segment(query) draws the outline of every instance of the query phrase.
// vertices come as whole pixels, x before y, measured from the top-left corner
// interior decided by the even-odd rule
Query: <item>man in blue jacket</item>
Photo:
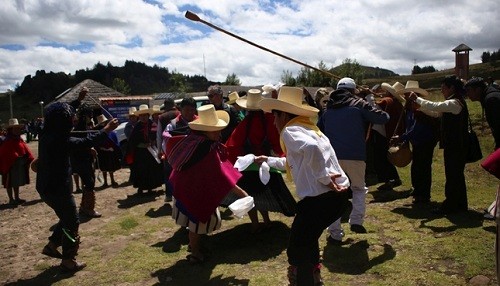
[[[352,199],[353,208],[349,220],[351,231],[358,233],[367,233],[363,225],[366,207],[365,200],[366,194],[368,190],[365,183],[366,153],[366,132],[369,123],[376,124],[385,124],[389,119],[388,113],[373,107],[363,99],[355,95],[356,91],[356,84],[354,80],[350,78],[342,78],[337,85],[337,89],[330,94],[330,99],[327,104],[327,108],[318,121],[318,126],[322,132],[326,134],[330,141],[335,151],[341,167],[345,172],[351,181]],[[331,243],[340,244],[344,235],[340,219],[328,227],[329,236],[327,240]]]

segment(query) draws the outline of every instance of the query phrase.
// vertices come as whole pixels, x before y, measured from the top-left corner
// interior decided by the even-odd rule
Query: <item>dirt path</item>
[[[46,257],[40,253],[50,234],[50,228],[56,223],[57,218],[53,212],[40,198],[35,189],[36,173],[30,172],[31,183],[20,188],[20,197],[28,202],[16,207],[7,206],[8,198],[4,187],[0,191],[0,247],[3,251],[0,255],[0,284],[14,283],[19,280],[37,276],[41,269],[47,265],[57,264],[57,260]],[[134,187],[123,184],[128,180],[129,169],[122,169],[115,173],[116,181],[120,184],[119,188],[108,188],[103,190],[97,189],[97,210],[103,214],[103,218],[90,220],[81,220],[80,233],[91,233],[102,226],[111,219],[125,210],[117,207],[117,201],[135,193]],[[163,196],[152,197],[144,204],[156,208],[163,204]],[[28,144],[36,158],[37,154],[38,141],[33,141]],[[99,244],[103,237],[92,237],[92,244]],[[83,239],[81,248],[87,248],[90,241]],[[81,194],[74,194],[78,206],[81,199]],[[96,186],[103,185],[97,181]]]

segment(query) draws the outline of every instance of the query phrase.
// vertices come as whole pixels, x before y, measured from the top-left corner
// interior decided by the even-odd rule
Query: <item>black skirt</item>
[[[296,202],[285,183],[281,173],[274,172],[270,172],[270,179],[267,185],[264,185],[260,180],[258,171],[242,171],[242,176],[236,184],[254,198],[255,209],[261,211],[279,212],[287,216],[294,216],[296,212]],[[226,208],[238,198],[235,194],[231,192],[224,199],[220,205]]]
[[[132,179],[134,187],[143,190],[149,190],[157,188],[163,184],[163,166],[156,161],[152,156],[150,152],[145,148],[136,148],[133,165]]]
[[[106,172],[113,172],[118,170],[121,168],[120,157],[115,151],[110,151],[98,150],[98,166],[101,171]]]

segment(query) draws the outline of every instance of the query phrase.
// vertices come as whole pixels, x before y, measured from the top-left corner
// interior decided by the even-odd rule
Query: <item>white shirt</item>
[[[435,117],[440,117],[442,113],[446,113],[444,112],[455,114],[455,115],[460,113],[462,109],[461,103],[456,99],[448,99],[442,102],[435,102],[424,99],[418,96],[415,101],[420,105],[419,110],[430,116]]]
[[[285,170],[285,164],[288,161],[296,188],[297,196],[301,199],[320,195],[329,191],[333,191],[327,186],[331,181],[331,174],[341,174],[335,181],[340,187],[349,187],[349,181],[346,175],[340,166],[334,150],[329,141],[326,135],[319,136],[314,130],[307,129],[301,126],[292,125],[287,127],[283,130],[282,135],[286,149],[286,158],[273,157],[269,157],[267,162],[270,166],[278,169]]]

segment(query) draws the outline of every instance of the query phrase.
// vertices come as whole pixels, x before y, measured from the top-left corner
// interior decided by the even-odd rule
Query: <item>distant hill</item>
[[[399,76],[399,75],[390,70],[385,69],[377,67],[361,66],[361,67],[363,71],[364,78],[371,79],[385,78],[390,77]],[[332,70],[334,74],[338,74],[340,70],[342,70],[344,64],[338,66],[333,68]]]
[[[118,69],[109,65],[97,64],[94,70],[77,71],[73,76],[57,73],[40,71],[36,77],[27,76],[25,84],[31,83],[31,92],[26,91],[21,94],[12,94],[13,105],[16,111],[15,116],[21,118],[32,118],[40,115],[40,108],[39,101],[50,102],[52,98],[61,92],[87,78],[98,78],[95,80],[111,87],[110,81]],[[131,86],[134,94],[151,94],[155,91],[144,89],[144,86],[157,88],[163,92],[166,87],[174,88],[181,78],[187,79],[185,83],[189,89],[200,90],[212,83],[201,76],[184,76],[170,72],[166,69],[156,67],[147,67],[144,63],[127,62],[127,66],[133,65],[132,71],[141,70],[142,72],[137,74],[129,71],[127,81]],[[376,67],[362,66],[364,73],[364,79],[361,84],[372,86],[383,82],[394,83],[398,81],[405,84],[407,80],[418,80],[422,88],[439,88],[442,81],[446,75],[455,74],[452,68],[431,73],[412,75],[399,75],[389,70]],[[500,82],[500,60],[495,62],[474,64],[470,65],[470,76],[479,76],[485,78],[490,76]],[[10,117],[9,106],[9,97],[5,94],[0,93],[0,125]],[[333,68],[334,75],[336,70],[342,66]],[[146,81],[149,85],[143,85]]]
[[[429,73],[412,75],[390,76],[377,78],[373,78],[365,77],[366,79],[362,83],[371,86],[383,82],[394,83],[398,81],[404,84],[409,80],[415,80],[419,81],[420,87],[428,89],[429,88],[440,88],[441,83],[445,76],[454,74],[454,68]],[[485,63],[471,64],[469,67],[469,76],[472,77],[478,76],[483,78],[487,78],[490,76],[494,79],[500,81],[500,61],[494,61],[496,62]]]

